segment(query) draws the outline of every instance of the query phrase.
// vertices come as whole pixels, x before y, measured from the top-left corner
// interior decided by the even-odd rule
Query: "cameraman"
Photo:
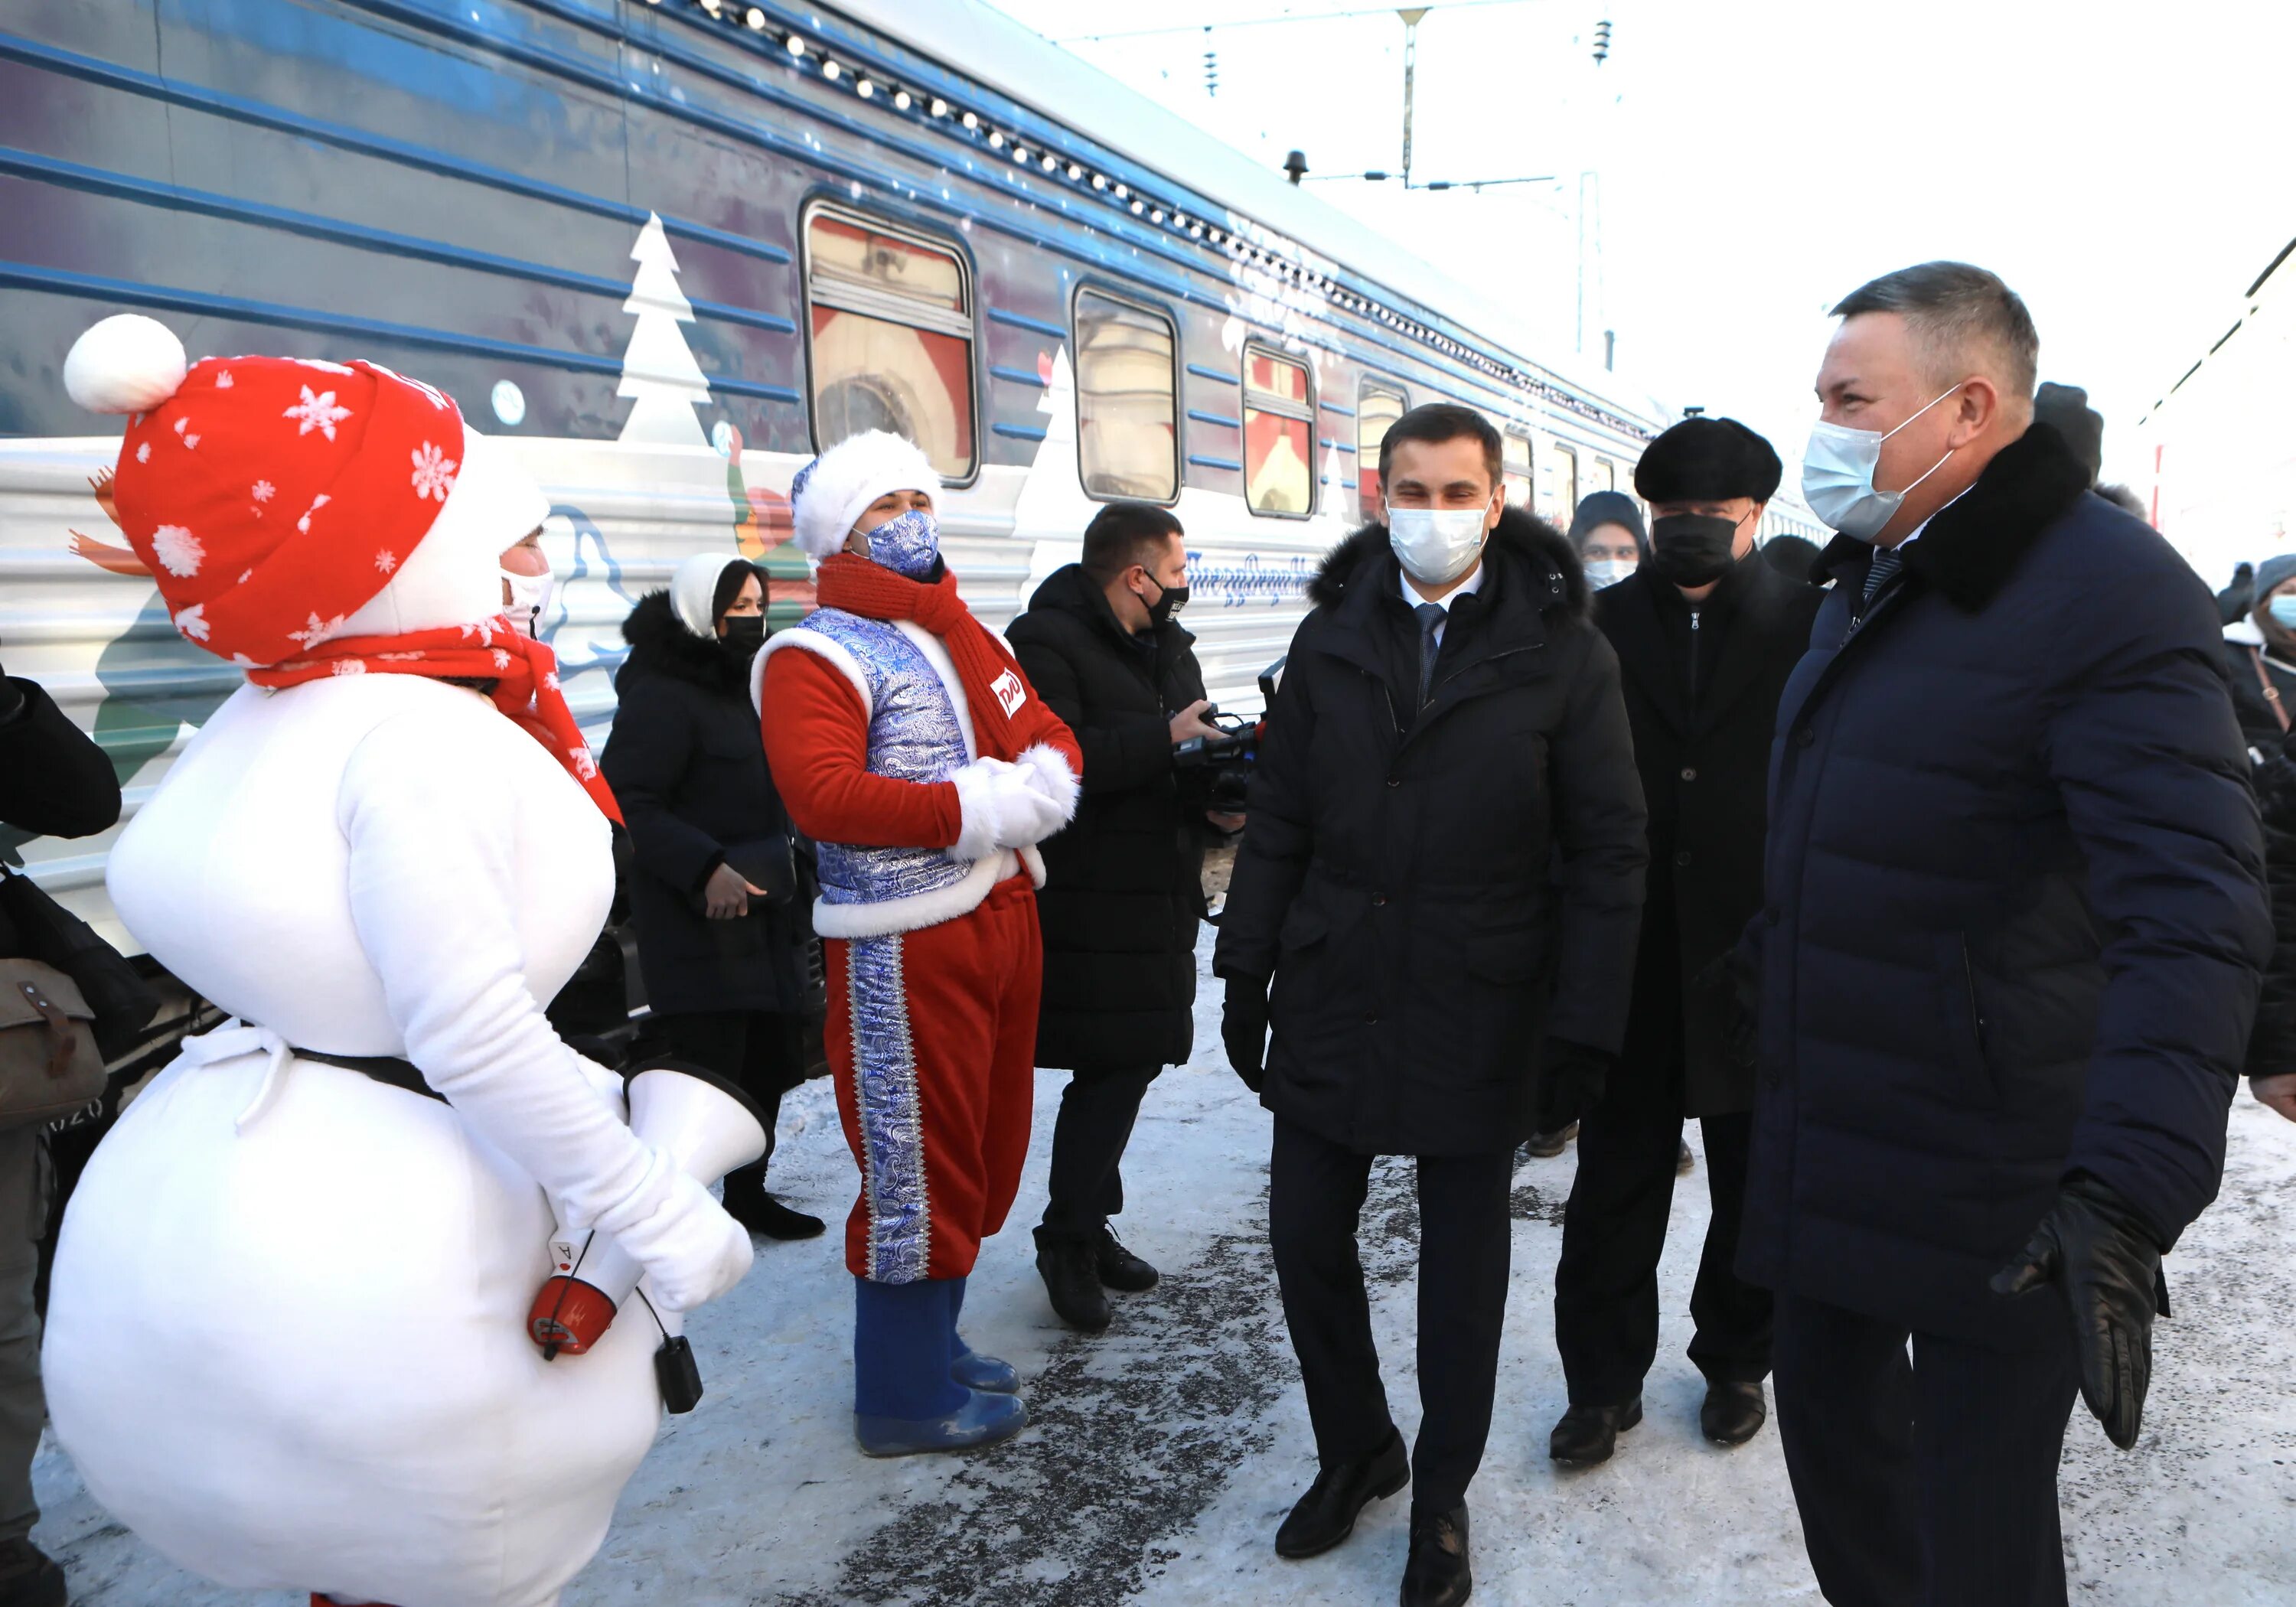
[[[1055,1312],[1070,1326],[1097,1332],[1111,1321],[1104,1287],[1138,1292],[1157,1283],[1157,1270],[1122,1247],[1107,1222],[1123,1208],[1119,1163],[1146,1088],[1165,1065],[1186,1060],[1191,1049],[1201,863],[1209,833],[1205,793],[1183,783],[1173,749],[1187,740],[1224,734],[1203,719],[1208,705],[1191,635],[1172,619],[1187,599],[1184,530],[1170,512],[1148,504],[1112,503],[1099,510],[1084,534],[1081,562],[1051,574],[1006,633],[1029,681],[1078,739],[1084,758],[1081,799],[1073,823],[1041,845],[1047,881],[1037,896],[1046,962],[1036,1063],[1073,1070],[1054,1127],[1046,1212],[1036,1233],[1039,1268]]]

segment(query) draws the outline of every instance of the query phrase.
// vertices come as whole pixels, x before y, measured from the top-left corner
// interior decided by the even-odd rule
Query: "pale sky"
[[[1580,179],[1600,207],[1587,207],[1587,350],[1599,362],[1602,328],[1618,330],[1620,373],[1667,402],[1742,417],[1794,462],[1816,410],[1810,391],[1833,302],[1874,275],[1931,258],[1963,258],[1996,270],[2029,301],[2042,336],[2041,378],[2085,385],[2105,420],[2106,477],[2147,485],[2136,422],[2238,316],[2240,294],[2296,231],[2296,6],[2276,1],[2020,0],[1922,7],[1828,0],[1460,0],[1431,8],[1419,29],[1414,175],[1419,180],[1557,175],[1558,182],[1466,193],[1400,193],[1396,184],[1340,180],[1309,185],[1469,284],[1513,306],[1562,354],[1571,351],[1577,325]],[[1316,174],[1399,167],[1403,24],[1358,0],[995,0],[998,8],[1271,167],[1300,147]],[[1596,22],[1613,29],[1608,62],[1590,58]],[[1219,88],[1207,96],[1202,56],[1216,52]],[[1096,40],[1078,37],[1170,26],[1182,31]]]

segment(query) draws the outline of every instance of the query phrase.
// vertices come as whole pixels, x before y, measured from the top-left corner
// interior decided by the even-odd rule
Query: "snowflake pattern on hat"
[[[155,555],[160,562],[169,573],[181,578],[197,575],[205,555],[203,545],[190,529],[177,525],[163,524],[156,528],[152,538]]]
[[[331,389],[315,395],[310,386],[302,386],[300,402],[284,411],[282,416],[299,421],[298,438],[307,436],[315,430],[321,430],[328,442],[335,441],[337,424],[352,415],[352,409],[337,404],[337,391]]]
[[[455,482],[457,462],[447,458],[435,444],[427,440],[410,455],[414,467],[412,484],[418,499],[433,498],[443,504]]]

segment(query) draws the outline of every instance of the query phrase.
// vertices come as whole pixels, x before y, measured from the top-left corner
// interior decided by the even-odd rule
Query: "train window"
[[[820,448],[873,428],[891,430],[915,441],[946,479],[964,481],[976,468],[972,282],[964,259],[955,249],[844,209],[821,207],[808,214],[804,229],[813,427]]]
[[[1579,499],[1578,453],[1574,447],[1557,442],[1554,449],[1554,490],[1558,501],[1557,518],[1566,522],[1575,512]]]
[[[1590,488],[1609,491],[1615,491],[1617,476],[1616,467],[1611,460],[1599,457],[1595,460],[1593,475],[1594,484]]]
[[[1514,506],[1528,507],[1531,502],[1533,481],[1533,457],[1531,442],[1526,435],[1510,430],[1502,434],[1502,464],[1505,502]]]
[[[1305,517],[1314,511],[1313,394],[1307,364],[1248,342],[1243,353],[1245,488],[1248,507],[1255,513]]]
[[[1079,290],[1074,309],[1078,453],[1083,486],[1089,496],[1169,503],[1177,498],[1179,482],[1175,357],[1177,332],[1168,317],[1093,289]]]
[[[1360,386],[1357,425],[1357,464],[1359,520],[1368,522],[1383,521],[1385,511],[1379,466],[1381,447],[1389,429],[1406,409],[1407,399],[1401,390],[1366,378]]]

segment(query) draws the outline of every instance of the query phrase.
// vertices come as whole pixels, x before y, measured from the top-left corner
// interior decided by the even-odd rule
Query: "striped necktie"
[[[1898,548],[1876,548],[1864,583],[1863,603],[1868,608],[1877,595],[1903,569],[1905,561]]]
[[[1429,603],[1416,605],[1414,610],[1421,627],[1420,671],[1416,707],[1423,709],[1429,698],[1439,648],[1438,631],[1447,619],[1447,611],[1441,604]]]

